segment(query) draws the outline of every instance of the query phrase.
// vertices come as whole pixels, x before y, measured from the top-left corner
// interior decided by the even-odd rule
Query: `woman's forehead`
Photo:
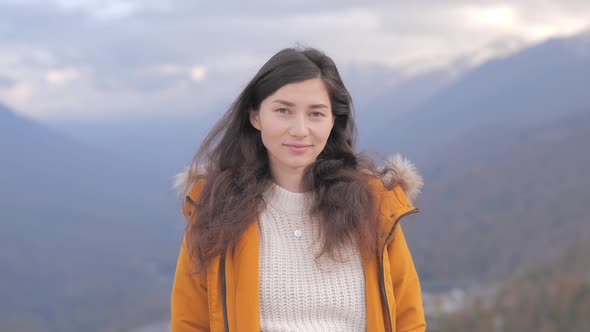
[[[313,105],[318,108],[322,105],[329,107],[330,103],[329,95],[324,83],[321,79],[311,79],[304,81],[287,84],[280,88],[267,98],[266,99],[266,103],[273,103],[282,104],[288,106]]]

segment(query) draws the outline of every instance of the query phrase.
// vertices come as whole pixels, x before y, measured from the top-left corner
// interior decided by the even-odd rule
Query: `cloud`
[[[463,70],[499,55],[505,55],[547,38],[572,34],[588,27],[590,20],[590,1],[513,1],[505,3],[492,3],[488,1],[418,1],[412,2],[358,1],[280,2],[266,0],[217,2],[132,0],[0,0],[0,76],[11,79],[10,91],[0,87],[0,99],[22,111],[41,118],[55,116],[86,116],[90,114],[110,114],[202,108],[200,104],[228,98],[242,86],[269,57],[281,48],[299,43],[324,49],[342,68],[358,65],[384,65],[401,75],[409,76],[442,67]]]
[[[191,70],[191,76],[192,80],[197,81],[201,81],[205,79],[206,77],[207,72],[207,68],[205,66],[199,65],[195,65]]]
[[[475,25],[479,25],[487,27],[505,29],[515,29],[517,22],[515,8],[508,5],[494,5],[496,6],[484,7],[476,7],[476,6],[465,8],[465,15],[469,24]]]
[[[91,16],[98,19],[102,19],[106,20],[111,19],[121,19],[132,15],[141,9],[141,5],[136,1],[103,1],[81,0],[59,0],[55,2],[61,9],[68,11],[84,10]]]
[[[12,87],[16,82],[16,81],[10,78],[0,76],[0,89],[3,89]]]
[[[59,69],[52,69],[46,72],[46,81],[51,85],[62,85],[74,82],[81,76],[80,70],[73,68],[63,68]]]
[[[29,100],[31,98],[33,89],[30,83],[24,82],[16,82],[10,86],[6,89],[0,90],[0,94],[3,98],[17,103]]]

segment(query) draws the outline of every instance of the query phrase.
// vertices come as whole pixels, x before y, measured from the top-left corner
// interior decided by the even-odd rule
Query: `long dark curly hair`
[[[328,91],[335,121],[325,147],[313,163],[306,167],[304,172],[303,185],[314,197],[310,215],[321,221],[320,232],[323,240],[322,249],[316,258],[326,254],[337,260],[343,246],[354,245],[359,246],[362,252],[376,252],[378,219],[374,194],[369,183],[369,177],[383,177],[386,171],[378,168],[366,154],[355,153],[356,127],[354,122],[352,100],[332,59],[317,48],[285,48],[270,58],[250,81],[205,138],[193,159],[187,175],[184,193],[189,193],[193,185],[199,181],[203,181],[199,197],[195,200],[196,212],[189,217],[185,231],[187,247],[199,270],[206,266],[210,260],[235,244],[246,229],[265,207],[263,194],[272,183],[269,158],[260,133],[249,121],[249,113],[259,110],[261,102],[284,85],[316,78],[323,80]]]

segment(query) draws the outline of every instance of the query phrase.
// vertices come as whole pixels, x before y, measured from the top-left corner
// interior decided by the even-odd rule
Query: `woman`
[[[411,202],[422,186],[422,181],[411,164],[397,155],[380,168],[354,150],[355,132],[351,99],[331,58],[314,48],[298,49],[287,48],[279,52],[266,62],[207,136],[186,172],[178,175],[185,199],[183,213],[188,220],[180,250],[171,298],[171,332],[200,331],[425,331],[425,323],[419,280],[399,222],[404,216],[418,211]]]

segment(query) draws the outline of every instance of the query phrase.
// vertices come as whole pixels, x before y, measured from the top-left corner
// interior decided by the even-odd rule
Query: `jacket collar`
[[[381,191],[385,190],[398,194],[392,197],[402,205],[412,204],[421,192],[423,185],[423,179],[419,174],[414,164],[407,159],[403,158],[400,154],[392,154],[385,160],[385,164],[381,169],[386,171],[384,176],[380,180],[382,181],[375,181],[378,179],[373,179],[372,183],[376,186],[376,190]],[[189,165],[175,175],[172,180],[172,188],[177,191],[180,197],[186,197],[194,183],[189,183],[189,175],[191,168],[195,170],[197,174],[203,171],[203,168],[193,165]],[[398,192],[400,188],[404,193]]]

